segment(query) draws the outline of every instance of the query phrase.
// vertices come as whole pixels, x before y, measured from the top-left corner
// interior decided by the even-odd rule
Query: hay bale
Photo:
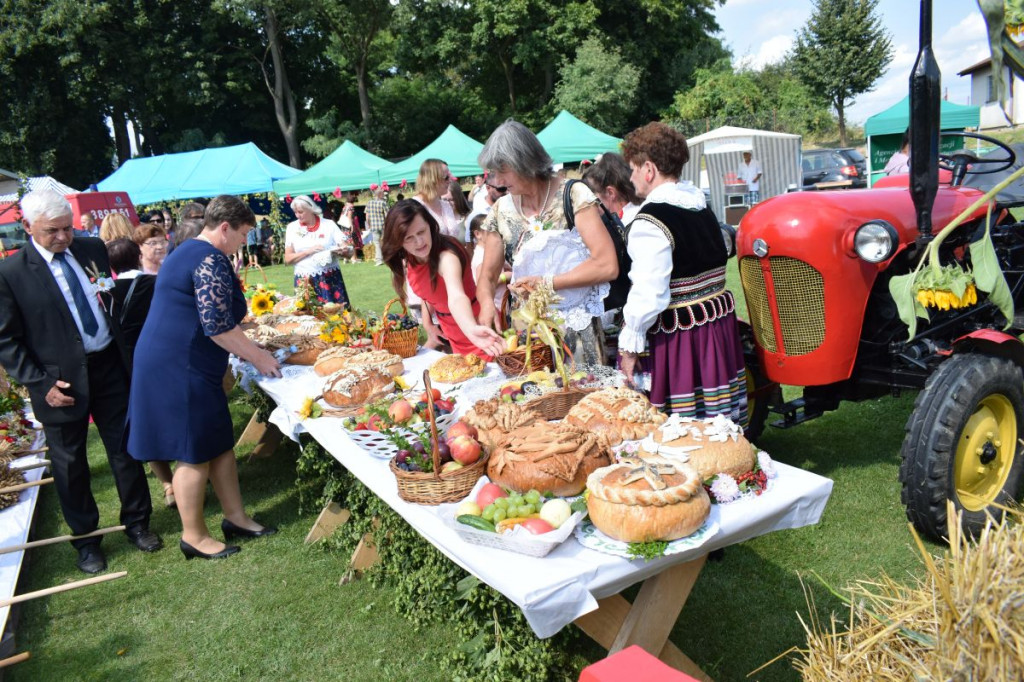
[[[926,576],[907,587],[884,575],[877,581],[859,581],[838,595],[850,605],[845,624],[832,614],[826,627],[815,614],[813,598],[805,585],[811,622],[801,621],[807,633],[807,648],[799,651],[792,665],[806,681],[909,680],[1024,680],[1024,529],[1021,511],[1008,510],[1005,520],[989,523],[975,541],[962,534],[959,517],[951,503],[948,511],[950,548],[940,557],[931,557],[911,527],[927,570]]]

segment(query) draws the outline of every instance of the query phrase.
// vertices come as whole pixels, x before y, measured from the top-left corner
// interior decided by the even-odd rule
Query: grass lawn
[[[282,530],[278,536],[245,543],[243,553],[224,562],[185,561],[176,547],[181,532],[177,513],[157,505],[151,524],[168,546],[154,555],[143,555],[118,534],[103,541],[111,571],[128,570],[125,578],[24,604],[17,633],[18,651],[31,651],[32,659],[6,670],[10,680],[192,679],[213,680],[298,679],[445,681],[446,677],[432,661],[457,644],[443,625],[415,631],[390,606],[390,595],[374,591],[365,580],[338,586],[347,558],[301,544],[315,516],[298,514],[294,479],[295,445],[285,442],[270,459],[250,461],[240,452],[241,486],[251,512]],[[850,405],[793,430],[768,429],[760,444],[777,460],[832,478],[836,487],[819,525],[765,536],[727,549],[722,560],[707,564],[673,632],[672,640],[716,680],[736,680],[805,639],[796,613],[807,614],[799,577],[814,571],[835,587],[885,571],[897,577],[922,573],[899,500],[898,453],[913,395]],[[18,593],[78,580],[74,551],[64,545],[33,550],[29,555]],[[392,295],[387,268],[358,264],[344,266],[346,285],[357,308],[379,310]],[[117,524],[117,496],[97,437],[90,444],[93,484],[102,511],[101,525]],[[43,489],[34,536],[41,538],[67,533],[52,487]],[[798,679],[783,661],[754,676],[765,681]],[[267,268],[267,277],[287,293],[291,291],[291,267]],[[846,611],[822,589],[814,589],[819,610]],[[585,646],[575,654],[581,666],[600,657],[597,647]],[[215,498],[207,503],[207,522],[213,529],[222,519]],[[236,431],[249,419],[247,406],[233,402]],[[153,501],[162,501],[159,485],[151,478]]]

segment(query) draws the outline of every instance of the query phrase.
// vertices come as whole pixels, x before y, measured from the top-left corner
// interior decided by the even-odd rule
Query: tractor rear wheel
[[[969,534],[981,530],[989,514],[998,517],[1003,513],[993,505],[1005,505],[1019,498],[1024,470],[1020,432],[1024,425],[1024,374],[1011,360],[978,354],[963,354],[947,359],[935,371],[918,397],[906,427],[906,434],[901,450],[902,463],[900,468],[901,494],[908,518],[918,530],[938,540],[948,536],[946,500],[951,499],[957,510],[962,510],[964,528]]]

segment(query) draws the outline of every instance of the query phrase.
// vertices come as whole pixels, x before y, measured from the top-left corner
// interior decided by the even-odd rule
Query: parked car
[[[858,150],[851,148],[841,148],[837,149],[823,149],[807,150],[803,152],[803,189],[808,190],[818,189],[819,183],[850,182],[850,188],[862,188],[867,186],[867,176],[866,159]]]
[[[20,220],[20,211],[17,203],[0,204],[0,257],[5,257],[14,253],[26,243],[27,239]]]

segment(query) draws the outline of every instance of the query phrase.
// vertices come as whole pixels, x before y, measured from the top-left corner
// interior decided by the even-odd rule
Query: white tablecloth
[[[0,511],[0,547],[8,547],[25,543],[28,537],[40,490],[37,486],[21,491],[17,504]],[[0,598],[9,598],[14,595],[25,551],[0,554]],[[22,457],[15,461],[15,467],[25,467],[45,459],[45,453]],[[40,480],[47,470],[44,466],[23,472],[27,483]],[[10,606],[0,608],[0,634],[5,632]],[[32,449],[42,448],[46,441],[40,431]]]
[[[318,394],[322,380],[308,368],[290,368],[282,379],[258,379],[258,383],[279,405],[270,419],[291,437],[304,430],[445,555],[517,604],[539,638],[550,637],[580,616],[598,608],[597,601],[662,571],[669,565],[692,560],[708,552],[770,532],[816,524],[832,490],[832,480],[776,462],[778,474],[770,489],[760,497],[712,507],[711,521],[719,523],[720,531],[700,548],[652,561],[628,560],[585,548],[572,537],[545,557],[538,558],[464,542],[435,512],[435,508],[407,503],[398,497],[396,482],[385,460],[373,457],[356,445],[335,417],[298,421],[296,413],[305,397]],[[421,351],[418,356],[406,360],[406,379],[422,383],[422,370],[441,354]]]

